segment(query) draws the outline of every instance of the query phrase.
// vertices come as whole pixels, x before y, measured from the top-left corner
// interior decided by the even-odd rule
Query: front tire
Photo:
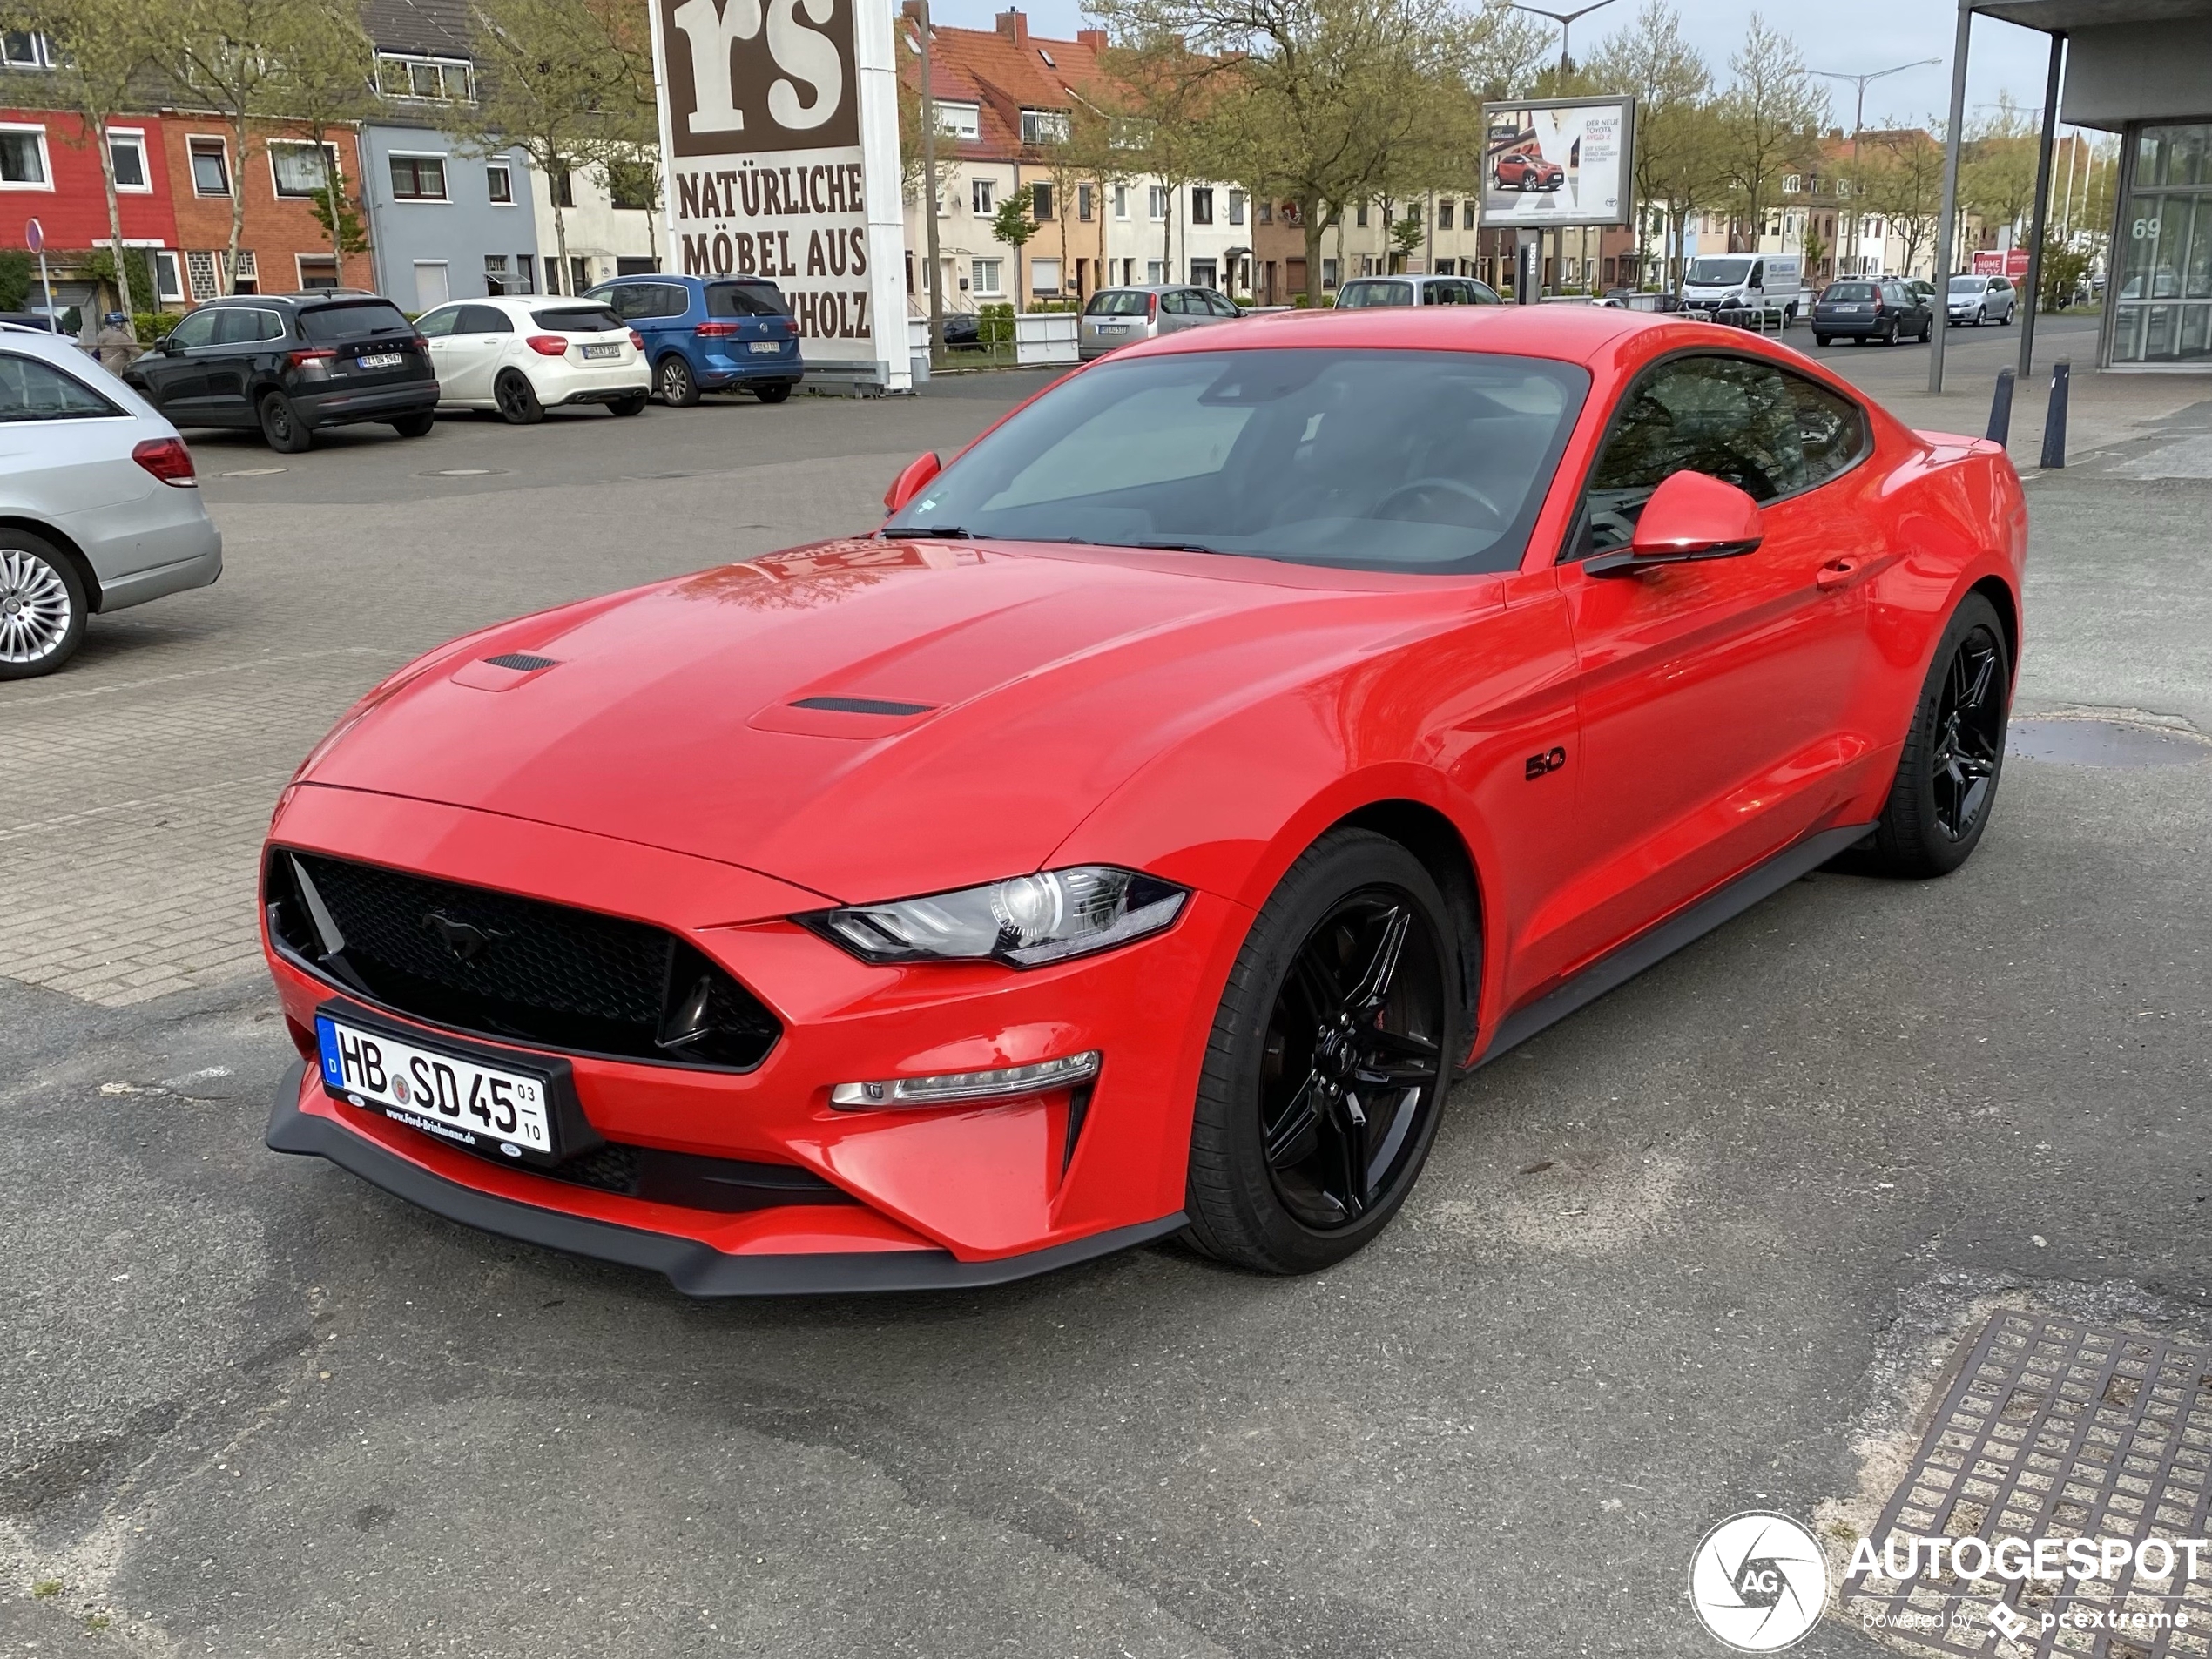
[[[1993,811],[2004,755],[2011,686],[2011,666],[2000,617],[1988,598],[1976,592],[1961,602],[1943,632],[1918,702],[1891,792],[1876,829],[1875,862],[1885,874],[1922,879],[1949,874],[1964,864],[1979,841]]]
[[[298,454],[310,448],[312,434],[290,399],[282,392],[270,392],[263,397],[258,408],[259,423],[266,445],[273,451],[282,454]]]
[[[662,359],[656,370],[656,387],[664,402],[671,407],[695,407],[700,401],[700,391],[688,364],[680,354],[671,354]]]
[[[518,425],[540,423],[544,418],[544,409],[529,381],[520,371],[510,369],[500,374],[494,388],[495,401],[498,412],[508,423]]]
[[[57,671],[75,654],[84,637],[89,607],[84,583],[74,564],[45,540],[21,530],[0,530],[0,680],[33,678]]]
[[[1253,924],[1223,992],[1198,1085],[1186,1185],[1187,1238],[1209,1256],[1256,1271],[1290,1275],[1320,1270],[1358,1251],[1386,1226],[1413,1186],[1433,1142],[1461,1042],[1456,946],[1446,900],[1427,870],[1402,845],[1370,832],[1348,828],[1328,833],[1291,866]]]

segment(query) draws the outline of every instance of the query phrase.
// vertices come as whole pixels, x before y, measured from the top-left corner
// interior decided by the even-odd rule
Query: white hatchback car
[[[0,325],[0,680],[28,678],[56,671],[77,651],[91,612],[105,613],[216,581],[222,570],[221,538],[201,502],[192,459],[175,428],[115,375],[77,347],[71,337]]]
[[[436,308],[416,319],[415,331],[428,341],[440,388],[440,407],[495,409],[511,424],[536,423],[549,407],[604,403],[618,415],[633,415],[644,410],[652,386],[641,339],[603,302],[543,297],[472,299]]]

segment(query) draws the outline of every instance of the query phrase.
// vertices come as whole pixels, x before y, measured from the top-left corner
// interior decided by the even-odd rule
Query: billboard
[[[759,276],[773,280],[789,299],[809,369],[832,368],[899,390],[909,389],[895,73],[889,0],[651,0],[652,34],[670,246],[663,251],[664,269],[692,276]]]
[[[1519,101],[1485,105],[1481,221],[1485,227],[1548,228],[1566,226],[1612,226],[1629,223],[1634,132],[1635,99],[1620,98]]]
[[[2029,261],[2028,251],[2023,246],[2005,251],[1977,250],[1973,253],[1971,274],[1980,276],[2005,276],[2017,285],[2026,281]]]

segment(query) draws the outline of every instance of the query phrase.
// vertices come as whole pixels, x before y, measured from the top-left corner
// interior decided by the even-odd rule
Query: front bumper
[[[733,1213],[651,1199],[489,1160],[331,1098],[311,1076],[272,1122],[272,1146],[319,1154],[442,1214],[516,1238],[657,1268],[696,1294],[997,1283],[1178,1229],[1194,1097],[1213,1007],[1249,919],[1238,906],[1198,893],[1170,930],[1101,955],[1023,972],[988,965],[867,966],[785,918],[821,899],[730,866],[538,823],[309,784],[290,792],[271,833],[280,844],[654,923],[698,948],[763,1001],[784,1028],[774,1048],[749,1072],[732,1072],[566,1052],[579,1104],[594,1130],[616,1145],[658,1153],[789,1166],[836,1189],[835,1203],[815,1197]],[[833,1109],[828,1089],[840,1082],[1014,1065],[1096,1048],[1107,1059],[1094,1086],[1003,1102],[870,1111]],[[271,968],[295,1043],[309,1050],[316,1008],[342,992],[297,960],[270,949]],[[550,1052],[541,1046],[451,1031],[393,1008],[371,1008],[434,1043],[506,1049],[525,1064]],[[900,1261],[796,1267],[798,1258],[893,1256]]]

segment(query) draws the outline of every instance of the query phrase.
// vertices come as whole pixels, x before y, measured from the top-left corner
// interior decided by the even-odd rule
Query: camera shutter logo
[[[1814,1534],[1791,1517],[1764,1512],[1746,1512],[1720,1522],[1705,1535],[1693,1555],[1688,1581],[1691,1603],[1708,1631],[1728,1647],[1747,1653],[1777,1652],[1797,1643],[1811,1629],[1825,1607],[1829,1592],[1826,1558]]]

